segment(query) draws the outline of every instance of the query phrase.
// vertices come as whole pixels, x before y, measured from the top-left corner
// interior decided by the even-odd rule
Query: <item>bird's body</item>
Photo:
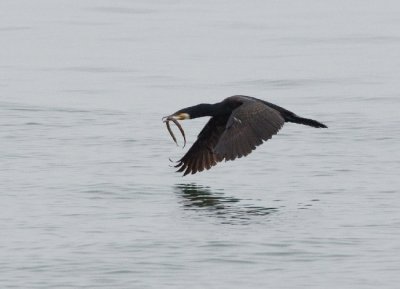
[[[327,126],[315,120],[300,117],[290,111],[269,102],[252,97],[239,95],[235,95],[227,98],[221,102],[214,104],[201,104],[183,109],[167,117],[167,120],[179,120],[209,116],[211,117],[208,122],[201,131],[196,141],[188,151],[177,163],[178,172],[183,172],[185,176],[186,174],[200,172],[205,169],[209,169],[221,161],[233,160],[247,155],[259,145],[268,140],[279,131],[285,122],[290,122],[307,125],[318,128],[326,128]]]

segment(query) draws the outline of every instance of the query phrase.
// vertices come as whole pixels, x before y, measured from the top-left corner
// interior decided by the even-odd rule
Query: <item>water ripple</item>
[[[261,221],[254,218],[261,217],[269,215],[277,211],[279,209],[275,207],[264,207],[248,204],[243,204],[243,200],[234,197],[226,196],[223,191],[212,191],[209,187],[193,184],[177,184],[174,188],[176,194],[181,198],[180,201],[184,209],[200,212],[204,212],[208,215],[219,219],[224,223],[234,224],[241,223],[247,223],[253,220],[256,221]],[[250,202],[246,199],[246,203]]]

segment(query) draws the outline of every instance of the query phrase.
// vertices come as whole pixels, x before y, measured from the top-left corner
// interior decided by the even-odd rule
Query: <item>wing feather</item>
[[[279,112],[261,102],[249,99],[243,102],[244,103],[233,111],[227,122],[226,128],[214,149],[214,151],[217,155],[226,160],[233,160],[238,157],[245,156],[252,152],[256,147],[269,139],[278,132],[283,125],[285,121]]]
[[[226,116],[222,116],[220,117],[212,117],[205,126],[200,133],[196,141],[188,151],[177,163],[176,167],[178,168],[177,172],[183,172],[184,175],[191,174],[202,171],[205,169],[209,169],[223,159],[216,155],[213,149],[216,145],[220,137],[224,131],[228,117]]]

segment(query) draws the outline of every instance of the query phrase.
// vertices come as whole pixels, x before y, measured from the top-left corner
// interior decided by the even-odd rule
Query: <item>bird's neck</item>
[[[217,103],[213,104],[205,104],[207,105],[206,109],[207,113],[206,116],[210,116],[212,117],[221,114],[221,107],[222,109],[221,103]]]
[[[191,111],[192,110],[190,114],[191,118],[197,118],[201,117],[210,116],[212,117],[221,114],[221,110],[223,107],[220,102],[215,104],[200,104],[193,107],[192,107]]]

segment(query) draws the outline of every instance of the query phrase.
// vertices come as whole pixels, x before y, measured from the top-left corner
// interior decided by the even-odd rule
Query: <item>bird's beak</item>
[[[171,120],[181,120],[190,119],[190,115],[186,113],[178,113],[180,114],[175,114],[168,116],[164,117],[163,120],[165,122]]]

